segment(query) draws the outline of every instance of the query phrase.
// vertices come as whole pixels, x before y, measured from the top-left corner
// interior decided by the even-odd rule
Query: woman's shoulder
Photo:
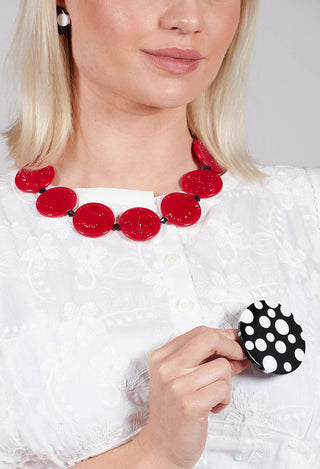
[[[311,177],[320,180],[320,167],[308,167],[284,165],[267,165],[257,164],[256,166],[270,178],[268,179],[282,179],[293,180],[297,178],[303,178],[308,179]]]
[[[283,209],[288,216],[290,212],[293,219],[312,216],[315,219],[320,231],[320,168],[312,168],[284,165],[267,165],[257,164],[256,166],[265,176],[261,180],[255,181],[243,181],[232,179],[233,184],[229,184],[231,192],[234,190],[238,193],[243,193],[243,203],[248,204],[247,196],[256,200],[254,207],[258,210],[266,209],[267,206],[271,210]],[[257,203],[259,199],[261,203]]]
[[[320,168],[304,167],[284,165],[264,165],[258,164],[257,167],[265,176],[261,182],[262,186],[268,189],[278,189],[279,193],[283,190],[287,190],[288,187],[296,194],[294,195],[303,194],[306,190],[309,195],[313,194],[318,200],[320,195]]]
[[[235,175],[233,187],[239,187],[239,189],[244,188],[252,192],[261,191],[266,193],[269,192],[275,195],[290,191],[293,197],[307,197],[316,198],[319,203],[320,193],[320,168],[313,168],[283,165],[270,165],[256,164],[256,166],[264,176],[259,180],[251,180],[243,181]]]
[[[10,170],[0,172],[0,205],[2,205],[6,202],[8,194],[11,194],[15,192],[15,183],[14,185],[16,171],[11,169],[12,170],[8,169]]]
[[[270,197],[277,204],[290,211],[296,212],[297,214],[303,212],[311,214],[317,218],[320,230],[320,168],[303,167],[283,165],[275,165],[271,166],[261,165],[256,165],[266,176],[258,186],[260,186],[260,190]]]
[[[0,226],[6,226],[14,221],[14,219],[21,218],[24,213],[28,216],[26,208],[31,204],[31,199],[33,194],[24,194],[18,190],[15,184],[15,180],[16,170],[10,169],[6,171],[0,172]]]
[[[278,192],[285,191],[289,188],[296,197],[309,197],[314,200],[316,200],[319,205],[320,201],[320,168],[303,167],[283,165],[276,165],[270,166],[258,165],[258,167],[266,176],[264,183],[269,189],[278,190]]]
[[[16,170],[12,169],[3,170],[5,169],[1,170],[0,171],[0,191],[8,190],[12,190],[13,189]]]

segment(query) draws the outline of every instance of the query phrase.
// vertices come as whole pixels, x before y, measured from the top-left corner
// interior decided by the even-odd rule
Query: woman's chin
[[[198,95],[182,94],[177,92],[175,93],[165,93],[159,94],[155,97],[149,97],[149,99],[143,99],[145,105],[157,108],[170,109],[178,108],[185,106],[194,100]]]

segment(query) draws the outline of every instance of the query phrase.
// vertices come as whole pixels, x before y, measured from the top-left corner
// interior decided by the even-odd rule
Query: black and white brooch
[[[239,320],[238,333],[241,345],[242,345],[246,354],[253,364],[266,373],[283,374],[291,373],[299,367],[304,357],[306,347],[301,326],[295,322],[294,316],[282,305],[269,304],[264,300],[259,300],[247,307],[242,313]]]

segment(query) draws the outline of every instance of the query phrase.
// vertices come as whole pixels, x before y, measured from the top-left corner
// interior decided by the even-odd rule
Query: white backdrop
[[[261,7],[259,15],[256,42],[250,73],[246,114],[246,123],[250,153],[257,162],[265,164],[286,164],[304,166],[320,166],[320,156],[318,136],[320,129],[320,27],[320,0],[261,0]],[[0,64],[1,68],[11,38],[20,1],[10,0],[10,2],[2,2],[0,36]],[[0,92],[0,128],[3,129],[8,125],[4,91],[1,83]],[[0,171],[9,166],[5,159],[7,151],[4,141],[0,137]]]

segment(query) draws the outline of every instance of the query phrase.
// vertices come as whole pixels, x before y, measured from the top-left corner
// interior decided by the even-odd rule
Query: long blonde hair
[[[72,89],[73,76],[71,47],[69,34],[59,36],[57,32],[56,11],[56,0],[22,0],[16,32],[6,60],[6,68],[9,72],[10,80],[14,82],[16,93],[16,110],[14,122],[4,134],[9,148],[9,157],[14,159],[16,167],[39,167],[55,163],[62,154],[73,131],[73,113],[74,101]],[[242,115],[249,61],[254,37],[258,0],[241,0],[241,16],[238,29],[214,81],[199,97],[187,106],[187,117],[190,131],[199,138],[215,157],[218,163],[236,176],[249,180],[258,180],[264,175],[257,169],[248,154]]]

